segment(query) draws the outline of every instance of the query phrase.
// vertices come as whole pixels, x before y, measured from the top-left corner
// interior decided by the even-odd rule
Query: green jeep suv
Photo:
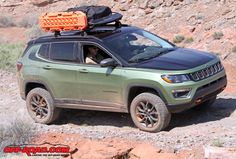
[[[119,27],[108,26],[104,27],[97,27],[86,33],[74,32],[65,32],[58,36],[49,35],[38,38],[29,42],[23,54],[19,59],[17,63],[17,74],[21,97],[26,100],[28,112],[35,122],[46,124],[53,122],[59,115],[62,108],[80,109],[106,111],[130,113],[134,123],[139,129],[150,132],[157,132],[162,130],[168,126],[171,118],[171,113],[177,113],[191,108],[195,106],[200,107],[205,107],[212,104],[216,99],[217,94],[224,90],[227,83],[225,71],[221,63],[219,58],[214,55],[201,51],[177,47],[169,42],[149,32],[135,27],[123,25]]]

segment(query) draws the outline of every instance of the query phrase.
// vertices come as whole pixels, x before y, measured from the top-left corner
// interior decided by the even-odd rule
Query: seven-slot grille
[[[208,67],[193,73],[190,73],[190,78],[194,81],[199,81],[209,77],[216,74],[222,70],[223,70],[223,66],[222,66],[221,62],[218,62]]]

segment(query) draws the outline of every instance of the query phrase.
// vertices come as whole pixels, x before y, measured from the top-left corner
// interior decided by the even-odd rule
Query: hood
[[[152,69],[171,70],[182,70],[191,69],[196,67],[207,63],[212,60],[216,58],[216,56],[212,54],[201,51],[190,49],[180,48],[176,48],[176,49],[167,53],[161,55],[152,59],[147,60],[139,63],[135,66],[138,68],[148,68]]]

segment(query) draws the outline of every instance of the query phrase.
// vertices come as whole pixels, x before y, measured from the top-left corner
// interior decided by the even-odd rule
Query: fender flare
[[[48,84],[43,81],[39,80],[25,80],[23,83],[23,88],[24,92],[23,99],[26,99],[26,88],[27,84],[32,83],[40,84],[44,86],[47,90],[48,92],[49,90],[49,92],[53,99],[54,99],[54,95],[52,91],[48,86]]]
[[[161,90],[157,87],[153,87],[153,85],[145,84],[133,83],[135,84],[129,84],[126,90],[125,89],[124,98],[125,102],[124,100],[125,105],[129,112],[129,98],[130,90],[134,87],[145,87],[150,89],[154,89],[158,94],[161,99],[163,100],[166,105],[168,104],[166,98],[165,99],[164,95]]]

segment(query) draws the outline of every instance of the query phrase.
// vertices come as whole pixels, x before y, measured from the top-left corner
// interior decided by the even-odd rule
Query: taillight
[[[17,66],[16,64],[17,68],[17,72],[18,72],[22,69],[23,65],[21,62],[17,62]]]

